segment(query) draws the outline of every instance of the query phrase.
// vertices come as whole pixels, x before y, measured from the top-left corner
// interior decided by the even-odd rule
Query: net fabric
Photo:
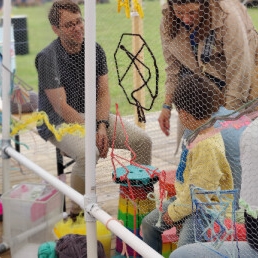
[[[257,32],[252,28],[252,24],[247,16],[243,19],[244,7],[237,2],[223,1],[219,2],[211,1],[207,2],[183,1],[169,1],[163,7],[163,15],[160,28],[163,52],[167,66],[166,69],[166,95],[173,95],[176,88],[182,81],[184,77],[198,73],[206,77],[216,85],[225,96],[225,107],[233,112],[229,120],[235,115],[233,111],[247,104],[248,101],[257,97],[255,93],[249,90],[256,87],[257,65]],[[190,150],[206,139],[211,137],[219,132],[221,133],[225,144],[226,154],[232,170],[235,188],[241,189],[241,169],[239,157],[239,145],[236,149],[235,141],[239,141],[241,134],[244,130],[251,122],[253,118],[242,117],[241,119],[236,119],[237,122],[228,122],[226,117],[220,117],[214,116],[214,119],[222,120],[213,126],[215,127],[214,131],[204,137],[200,137],[200,133],[204,128],[200,126],[199,130],[187,138],[183,137],[189,141],[182,143]],[[193,103],[196,107],[196,113],[201,106],[198,102],[198,97],[193,93],[192,98],[189,102],[189,109]],[[238,133],[230,133],[231,139],[226,145],[226,133],[230,127],[235,129]],[[236,35],[234,36],[239,39],[237,43],[232,36],[240,31],[246,36]],[[185,4],[189,4],[189,9],[183,8]],[[236,60],[241,56],[241,64]],[[186,136],[185,127],[182,127],[185,136]],[[183,132],[178,132],[180,138]],[[231,8],[227,15],[224,13]],[[236,61],[238,68],[233,64]],[[252,39],[246,39],[250,35]],[[248,68],[242,64],[248,64]],[[202,162],[208,162],[204,158]],[[248,27],[253,29],[249,31]],[[233,153],[236,156],[229,155]],[[223,116],[226,112],[224,109]],[[232,15],[228,14],[232,11]],[[197,24],[193,23],[197,20]],[[206,128],[210,127],[210,123]],[[194,141],[194,145],[190,143]],[[239,193],[237,199],[239,199]]]
[[[255,173],[257,164],[256,163],[257,159],[256,158],[256,150],[257,136],[256,132],[258,119],[257,121],[257,117],[247,128],[242,137],[241,142],[241,164],[243,169],[242,182],[241,195],[240,204],[244,212],[244,217],[245,225],[247,233],[247,239],[248,243],[252,250],[257,254],[257,236],[256,232],[257,224],[257,210],[258,204],[256,198],[255,199],[256,191],[257,177]]]
[[[212,257],[218,255],[222,257],[240,257],[244,256],[253,257],[257,257],[257,252],[256,245],[257,241],[256,230],[255,230],[257,222],[257,202],[255,198],[253,198],[256,192],[256,184],[257,178],[255,174],[256,160],[256,148],[257,134],[255,133],[257,128],[257,113],[256,108],[257,104],[257,100],[250,104],[238,110],[237,115],[235,114],[224,117],[225,121],[234,121],[239,123],[233,123],[237,128],[241,128],[241,116],[246,116],[252,119],[249,121],[240,141],[241,165],[242,169],[241,186],[241,193],[239,203],[240,209],[236,211],[236,220],[235,227],[237,234],[237,238],[233,242],[228,239],[222,243],[220,242],[220,247],[217,251],[214,248],[213,242],[206,244],[202,243],[194,244],[190,249],[186,248],[181,249],[184,253],[175,252],[175,257],[185,255],[190,252],[195,258],[203,252],[208,252],[209,256]],[[223,227],[233,226],[225,220]],[[226,130],[226,128],[222,126],[222,130]],[[240,241],[237,245],[237,240]],[[217,232],[218,228],[214,231]]]
[[[256,234],[249,221],[249,229],[247,229],[246,223],[246,212],[244,217],[244,209],[248,210],[250,222],[254,216],[254,222],[257,215],[257,211],[252,209],[250,205],[240,199],[239,192],[241,188],[242,194],[242,198],[246,198],[253,203],[252,197],[255,191],[250,185],[242,185],[242,175],[234,171],[236,164],[236,159],[232,156],[228,156],[228,161],[234,163],[234,166],[231,165],[234,179],[234,184],[238,184],[239,188],[235,186],[235,190],[228,190],[232,197],[228,199],[228,197],[215,202],[215,206],[218,205],[218,210],[211,205],[208,197],[206,201],[202,200],[204,208],[201,213],[205,214],[207,223],[199,229],[198,226],[204,218],[197,214],[195,218],[195,241],[202,245],[204,240],[210,242],[209,246],[204,243],[204,247],[210,254],[215,253],[224,257],[237,257],[246,250],[244,248],[241,252],[242,244],[239,252],[237,241],[247,241],[248,233],[245,231],[250,230],[249,234],[255,236]],[[223,134],[227,132],[231,132],[230,139],[230,145],[227,144],[227,139],[224,135],[224,142],[229,151],[236,150],[232,141],[232,129],[236,135],[236,132],[241,134],[257,119],[257,99],[256,99],[234,111],[229,112],[221,116],[216,116],[212,118],[205,124],[184,139],[187,149],[192,149],[201,142],[219,133]],[[250,152],[241,159],[242,170],[249,182],[254,180],[256,182],[255,176],[248,175],[252,163],[249,156]],[[200,138],[196,138],[198,134],[213,125],[217,128]],[[223,217],[226,211],[220,208],[224,205],[233,207],[226,217]],[[156,224],[162,232],[172,226],[158,223]],[[244,154],[246,150],[240,144],[240,135],[237,140],[237,144],[240,152]],[[250,148],[251,136],[246,132],[247,139],[245,148]],[[148,223],[155,223],[159,217],[157,213],[153,221],[149,220]],[[198,254],[197,250],[195,255],[200,255],[204,250],[200,249]],[[176,240],[173,234],[170,238],[172,242]],[[192,197],[193,205],[197,200]],[[237,162],[240,167],[240,156]],[[180,226],[174,224],[179,230],[180,233]],[[189,234],[193,230],[189,227]],[[208,193],[207,190],[202,189],[202,191]],[[221,198],[219,189],[218,191],[219,197]],[[184,221],[178,222],[183,225]],[[221,191],[225,194],[228,191]],[[249,194],[244,194],[247,190]],[[210,215],[214,217],[212,221]],[[213,221],[218,219],[218,223]],[[248,191],[250,186],[252,190]],[[216,212],[218,217],[215,218]],[[162,184],[158,187],[162,188]],[[166,211],[166,207],[162,211]],[[253,255],[252,251],[249,255]],[[253,207],[258,207],[253,204]],[[214,227],[210,228],[211,224]],[[249,161],[245,159],[248,157]],[[206,206],[211,208],[206,208]],[[182,157],[184,152],[183,150]]]
[[[158,89],[159,73],[157,65],[156,60],[151,50],[141,35],[137,34],[129,34],[124,33],[121,37],[118,45],[114,55],[118,78],[118,83],[123,90],[127,99],[130,104],[136,106],[137,110],[138,120],[140,122],[146,122],[144,110],[148,111],[152,109],[154,102],[158,95]],[[141,79],[140,87],[136,88],[131,92],[131,81],[133,69],[137,70],[138,75]],[[131,48],[131,37],[136,37],[140,38],[134,41],[139,41],[139,49],[135,49],[136,53],[132,53],[128,50]],[[145,95],[144,93],[145,89],[149,93],[145,96],[148,103],[144,105],[141,102],[141,96]],[[126,57],[128,61],[127,67],[123,64]],[[143,56],[144,55],[145,59],[143,62]],[[152,76],[154,72],[155,76]],[[123,63],[121,62],[123,59]]]
[[[201,28],[193,34],[188,30],[183,38],[181,33],[184,29],[178,19],[172,21],[180,30],[176,37],[179,41],[170,42],[171,34],[168,25],[162,22],[161,27],[164,57],[161,51],[159,28],[160,19],[174,19],[169,16],[173,11],[166,8],[167,4],[163,7],[162,15],[159,1],[144,1],[144,16],[142,20],[144,28],[144,33],[140,35],[149,46],[155,57],[159,74],[159,82],[155,76],[155,69],[151,69],[151,89],[146,92],[146,107],[150,107],[156,86],[158,90],[158,94],[151,110],[146,110],[146,131],[151,137],[154,146],[151,165],[159,169],[160,174],[177,167],[179,160],[173,158],[176,135],[175,136],[177,114],[175,108],[172,112],[170,130],[171,135],[168,139],[164,137],[159,129],[157,121],[160,109],[164,100],[164,95],[175,89],[171,86],[177,84],[177,74],[192,73],[200,73],[208,77],[219,86],[226,97],[226,106],[232,111],[228,121],[223,115],[213,123],[217,125],[216,129],[209,137],[218,132],[223,133],[232,127],[238,132],[243,131],[254,117],[248,114],[247,118],[232,120],[233,110],[241,111],[237,109],[246,104],[248,100],[256,97],[255,88],[249,91],[248,87],[257,85],[257,71],[253,71],[254,75],[251,79],[253,65],[247,61],[255,56],[255,34],[248,16],[243,23],[242,15],[244,11],[237,1],[215,1],[210,4],[214,18],[211,22],[218,22],[235,16],[236,20],[211,31],[205,27]],[[125,17],[123,6],[120,13],[115,13],[118,2],[111,1],[105,5],[97,5],[97,41],[104,50],[107,58],[109,82],[112,102],[118,103],[124,121],[128,120],[134,124],[134,120],[132,116],[124,118],[124,115],[133,115],[133,106],[129,104],[122,89],[118,84],[118,77],[114,57],[114,53],[117,48],[117,44],[124,33],[132,34],[131,21]],[[105,163],[103,158],[97,166],[97,176],[100,183],[97,186],[97,190],[101,195],[105,185],[109,186],[109,190],[105,191],[104,195],[109,197],[113,194],[118,199],[117,191],[128,197],[127,204],[140,212],[149,211],[154,208],[153,201],[159,199],[160,202],[155,205],[162,211],[161,207],[166,195],[165,185],[166,179],[155,184],[153,188],[147,189],[156,192],[152,199],[148,199],[145,191],[137,195],[141,184],[131,186],[132,190],[125,188],[120,192],[111,180],[111,174],[113,167],[110,161]],[[15,124],[12,128],[13,135],[21,131],[32,130],[37,122],[47,124],[45,117],[49,119],[51,125],[58,133],[54,133],[56,139],[61,139],[67,135],[79,136],[79,141],[73,144],[79,147],[83,146],[84,127],[69,121],[64,129],[60,124],[60,118],[46,116],[41,113],[34,113],[23,127],[15,128],[21,124]],[[71,96],[70,103],[77,105],[77,109],[83,110],[82,93],[76,92],[77,88],[75,81],[83,76],[84,62],[81,57],[72,54],[68,57],[62,52],[59,61],[63,68],[67,62],[73,69],[74,79],[71,79]],[[41,141],[30,133],[29,139],[33,138],[32,143],[27,140],[21,141],[30,147],[32,154],[32,159],[36,159],[37,153],[45,157],[44,167],[54,158],[55,152],[47,147],[46,142]],[[220,44],[227,33],[231,37],[231,30],[243,34],[246,25],[252,34],[245,38],[240,47],[236,40],[226,40],[224,45],[230,50],[226,59],[223,55],[223,50]],[[35,44],[35,53],[40,51],[52,41],[57,36],[48,28],[37,27],[37,31],[45,35],[40,46]],[[73,31],[79,29],[82,20],[75,20],[70,23],[62,23],[59,29],[65,31]],[[56,69],[52,66],[55,55],[51,53],[51,65],[47,65],[45,81],[49,86]],[[151,67],[153,62],[145,48],[144,51],[144,67]],[[130,164],[130,153],[122,151],[114,152],[125,159],[126,166]],[[109,210],[113,204],[112,213],[117,214],[117,200],[111,205],[104,200],[104,206]],[[133,89],[132,73],[130,74],[127,88],[129,97]],[[44,15],[44,23],[51,4],[41,6],[45,10],[37,15]],[[253,39],[249,44],[253,51],[248,55],[244,46],[249,38]],[[206,5],[200,16],[201,21],[207,17],[209,12]],[[127,51],[132,52],[131,42],[132,38],[128,37],[126,44]],[[232,141],[228,148],[228,153],[235,153],[235,145]],[[146,204],[141,200],[134,201],[134,196],[146,196]],[[241,183],[241,174],[234,177],[234,185]],[[192,143],[196,136],[197,132],[190,138],[186,138],[186,145]],[[38,85],[30,82],[30,75],[20,77],[31,85]],[[226,60],[231,60],[236,63],[227,70]],[[26,66],[19,61],[16,71],[20,74],[21,66]],[[228,8],[233,10],[234,15],[226,16]],[[29,49],[33,51],[32,37],[30,36]],[[185,50],[184,38],[188,43],[189,47]],[[115,105],[111,104],[111,111],[115,113]],[[57,106],[57,111],[61,111],[61,102]],[[196,62],[194,50],[199,54]],[[55,98],[56,105],[62,96]],[[47,109],[51,109],[52,104],[48,102]],[[134,4],[132,1],[130,7],[133,11]],[[237,164],[233,156],[231,162]],[[151,178],[153,170],[148,170]],[[125,58],[119,58],[122,64]],[[118,89],[116,93],[112,93],[113,89]],[[52,168],[55,174],[55,162]],[[129,177],[123,177],[124,183]],[[198,44],[198,49],[195,44],[195,38]],[[240,22],[240,30],[236,29]],[[39,38],[39,34],[35,34],[35,38]],[[17,53],[16,60],[21,57]],[[138,225],[142,217],[138,217]],[[147,152],[147,147],[141,146]],[[124,25],[123,20],[129,21]],[[114,16],[110,22],[108,18]],[[252,79],[254,84],[248,83]],[[165,67],[168,76],[164,73]],[[173,65],[169,65],[170,59]],[[128,67],[127,61],[124,67]],[[162,87],[166,84],[166,90]],[[178,151],[181,152],[181,144]],[[201,33],[205,31],[202,38]],[[216,13],[222,10],[221,14]],[[28,27],[29,32],[32,27]],[[74,97],[78,93],[78,98]],[[83,6],[80,7],[83,12]],[[247,106],[243,107],[245,111]]]
[[[194,20],[196,13],[191,13],[187,18],[187,13],[182,13],[181,18],[179,13],[179,18],[177,18],[171,4],[176,3],[179,8],[181,3],[187,3],[187,1],[171,1],[163,7],[163,15],[160,30],[164,56],[167,64],[166,92],[171,94],[177,84],[178,79],[184,74],[201,73],[208,77],[212,81],[225,93],[226,101],[226,106],[229,110],[238,108],[243,104],[256,97],[257,75],[257,36],[252,24],[247,15],[243,19],[244,12],[243,7],[237,1],[233,3],[229,1],[220,3],[211,1],[201,4],[201,9],[199,15],[200,24],[196,30],[190,29],[193,27],[190,20]],[[182,15],[190,26],[186,25],[186,30],[181,22]],[[232,15],[224,14],[231,8]],[[242,35],[233,35],[241,31]],[[179,133],[179,138],[182,133],[183,127]],[[241,39],[238,42],[233,39],[235,38]],[[230,59],[230,64],[225,61]],[[234,62],[237,64],[238,68],[235,67]],[[242,64],[248,64],[248,68]],[[249,36],[252,38],[247,40]],[[242,62],[238,62],[241,58]],[[218,27],[213,30],[214,27]]]
[[[172,226],[176,226],[173,222],[177,222],[186,216],[186,220],[182,224],[182,229],[179,236],[179,245],[183,245],[187,243],[196,242],[192,237],[191,232],[196,226],[195,220],[193,223],[193,211],[190,207],[187,187],[189,182],[193,181],[197,184],[205,186],[212,190],[215,185],[221,185],[222,189],[233,189],[234,185],[238,182],[238,187],[241,187],[241,171],[234,170],[235,173],[232,175],[235,164],[227,164],[231,160],[225,160],[226,156],[225,147],[230,148],[229,146],[224,146],[224,143],[219,140],[218,136],[220,135],[226,143],[226,137],[219,133],[219,129],[210,127],[205,129],[201,127],[199,131],[194,135],[197,136],[192,144],[185,146],[182,153],[181,158],[176,174],[176,199],[170,201],[170,203],[164,210],[163,220],[161,224],[154,224],[158,220],[156,211],[156,218],[154,213],[146,216],[145,231],[145,238],[148,239],[147,235],[152,227],[158,227],[161,233]],[[218,101],[222,98],[218,97],[220,91],[216,90],[218,95],[214,95],[216,88],[205,90],[205,85],[208,80],[201,80],[199,76],[188,75],[183,78],[181,84],[178,85],[174,93],[174,102],[177,109],[180,114],[181,121],[190,128],[196,128],[196,120],[204,121],[214,113],[219,111],[221,103]],[[232,128],[239,130],[250,123],[251,119],[242,116],[238,123],[232,124]],[[205,238],[201,233],[203,229],[201,225],[197,225],[199,234],[203,242]],[[184,113],[189,113],[195,118],[192,122],[194,126],[189,125],[189,121],[193,118],[188,116]],[[220,170],[223,175],[217,182],[216,173]],[[207,223],[204,214],[201,213],[199,218]],[[192,88],[190,90],[188,82],[189,78],[193,78],[191,84]],[[218,151],[221,147],[224,149],[221,156]],[[166,219],[167,211],[172,220]],[[230,122],[228,125],[224,124],[224,129],[230,127]],[[236,138],[238,145],[240,138],[240,134]],[[209,155],[202,155],[205,149]],[[213,148],[208,151],[209,146],[214,144]],[[238,161],[239,159],[239,146],[237,146],[238,152]],[[215,127],[223,127],[222,123]],[[232,167],[225,170],[226,165]],[[220,163],[224,158],[225,164]],[[217,106],[217,110],[212,109]],[[233,136],[231,133],[231,143]],[[198,87],[194,82],[196,80]],[[200,87],[203,82],[203,88]],[[234,182],[230,182],[233,178]]]
[[[249,92],[244,85],[250,86],[255,64],[257,65],[256,55],[257,45],[255,35],[256,33],[248,16],[243,17],[244,7],[239,3],[234,4],[229,1],[221,3],[210,1],[200,5],[200,9],[193,13],[188,14],[187,12],[180,11],[180,4],[188,2],[174,1],[169,1],[168,5],[165,5],[163,9],[163,18],[161,24],[161,36],[163,47],[164,56],[168,64],[171,64],[167,80],[167,91],[172,91],[177,82],[177,78],[187,73],[194,73],[199,72],[204,74],[218,86],[222,87],[226,97],[226,104],[228,108],[236,108],[247,102]],[[199,19],[199,26],[196,26],[196,30],[191,29],[193,26],[194,15],[198,15]],[[248,42],[246,37],[235,34],[240,32],[245,35],[250,32],[253,41]],[[237,61],[239,56],[244,57],[236,70],[233,63]],[[230,15],[226,16],[224,12],[231,9],[229,12],[235,13],[234,18]],[[174,11],[171,3],[174,3],[179,7]],[[233,40],[233,35],[237,37],[241,42]],[[231,63],[226,63],[230,56]],[[167,59],[173,57],[175,62]],[[185,27],[180,24],[183,20]],[[244,63],[248,64],[248,68],[243,65]],[[210,29],[217,26],[216,30]],[[242,22],[242,18],[245,19],[245,23]],[[224,45],[221,44],[224,38]],[[191,47],[186,43],[190,42]],[[238,94],[235,89],[239,90]],[[221,51],[225,51],[223,55]],[[232,83],[235,87],[231,87]]]
[[[207,228],[204,224],[198,217],[196,214],[195,221],[195,227],[200,223],[203,231],[201,235],[195,234],[195,241],[199,242],[203,234],[206,241],[211,242],[213,247],[218,250],[225,240],[236,241],[236,246],[238,241],[235,222],[236,200],[236,194],[237,190],[227,191],[221,191],[220,188],[215,191],[208,191],[191,185],[190,188],[193,207],[193,210],[200,211],[202,215],[206,218],[205,221],[207,224]],[[231,225],[225,225],[226,217],[231,218]],[[214,195],[218,198],[217,202],[212,201],[210,197]]]

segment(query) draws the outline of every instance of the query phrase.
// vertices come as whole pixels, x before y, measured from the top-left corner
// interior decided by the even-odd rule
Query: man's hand
[[[98,130],[96,136],[96,145],[99,151],[100,157],[101,158],[105,158],[107,157],[108,149],[108,140],[106,128],[106,125],[102,123],[102,124],[99,125]]]
[[[167,225],[173,226],[173,222],[168,213],[169,212],[167,212],[163,214],[162,219],[166,224]]]
[[[167,109],[163,108],[158,119],[160,127],[163,133],[167,136],[169,136],[170,132],[170,121],[171,111]]]

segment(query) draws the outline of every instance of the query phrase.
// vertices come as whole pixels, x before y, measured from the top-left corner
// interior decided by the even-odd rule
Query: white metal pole
[[[119,222],[104,211],[99,208],[97,204],[92,203],[92,205],[88,205],[85,211],[93,216],[105,225],[107,226],[107,228],[124,241],[140,254],[144,257],[149,258],[159,258],[163,257],[154,250],[126,228]],[[78,204],[83,207],[84,203],[84,199],[82,195],[66,184],[52,175],[48,172],[40,167],[24,156],[9,146],[3,150],[10,156],[26,167],[31,170],[52,185],[61,192],[67,196]],[[36,231],[32,230],[26,233],[33,233]],[[94,253],[92,257],[96,257],[97,253]],[[88,234],[88,227],[87,229],[87,236]],[[19,238],[23,236],[22,233]],[[89,243],[86,244],[91,247]]]
[[[11,76],[9,71],[11,71],[11,55],[10,51],[11,43],[11,1],[4,1],[3,15],[3,46],[2,57],[3,55],[2,64],[2,104],[2,145],[10,144],[10,94]],[[10,188],[9,165],[9,158],[2,152],[3,164],[3,192],[8,191]]]
[[[84,2],[85,24],[85,126],[86,130],[85,145],[85,193],[85,216],[87,231],[87,245],[91,247],[87,249],[87,257],[97,258],[97,240],[96,219],[86,212],[86,207],[92,203],[97,203],[96,192],[96,178],[95,174],[96,168],[96,102],[96,46],[95,48],[96,40],[96,0],[88,0]]]
[[[158,253],[134,234],[126,228],[119,222],[97,206],[98,205],[93,205],[90,210],[91,214],[95,217],[105,225],[106,225],[108,229],[115,233],[115,235],[122,239],[124,241],[129,245],[143,257],[148,258],[162,258],[163,256]]]
[[[11,55],[10,51],[11,43],[11,1],[4,1],[3,10],[3,46],[2,57],[3,55],[2,64],[2,124],[2,147],[10,145],[10,92],[11,78],[10,74],[11,68]],[[10,175],[9,177],[10,169],[10,159],[2,149],[2,188],[4,193],[10,189]],[[9,223],[9,218],[4,216],[3,225],[3,238],[4,242],[0,244],[0,248],[1,252],[5,251],[9,246],[10,237],[8,233],[7,227]]]

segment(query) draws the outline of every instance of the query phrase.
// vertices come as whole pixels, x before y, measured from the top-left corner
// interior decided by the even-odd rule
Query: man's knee
[[[149,148],[150,151],[152,147],[152,141],[150,136],[146,133],[145,134],[143,138],[143,140],[145,144],[145,146]]]
[[[137,134],[131,139],[129,139],[131,146],[134,146],[136,149],[139,148],[145,152],[151,151],[152,147],[152,142],[151,137],[144,131]]]

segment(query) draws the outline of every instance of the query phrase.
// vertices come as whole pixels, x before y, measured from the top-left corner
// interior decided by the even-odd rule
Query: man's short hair
[[[72,13],[80,13],[81,15],[81,11],[80,7],[77,4],[70,0],[56,0],[55,2],[54,0],[52,7],[51,7],[49,12],[48,17],[50,24],[54,26],[59,27],[59,23],[61,14],[61,10],[66,10]]]
[[[195,117],[196,120],[209,119],[213,113],[217,112],[220,106],[224,105],[224,96],[220,90],[207,78],[197,74],[193,74],[195,75],[190,75],[186,76],[180,80],[180,82],[176,88],[173,95],[173,102],[175,105],[177,110],[183,110]]]

